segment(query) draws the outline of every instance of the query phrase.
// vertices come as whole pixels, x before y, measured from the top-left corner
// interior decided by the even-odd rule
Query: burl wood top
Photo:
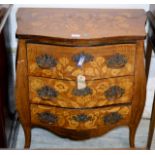
[[[33,38],[38,37],[42,38],[42,37],[62,39],[98,39],[103,38],[101,39],[111,38],[118,39],[122,38],[139,39],[144,39],[145,35],[145,31],[144,27],[146,18],[144,10],[136,10],[114,9],[66,9],[30,8],[20,8],[17,13],[17,22],[18,26],[17,31],[17,38]]]

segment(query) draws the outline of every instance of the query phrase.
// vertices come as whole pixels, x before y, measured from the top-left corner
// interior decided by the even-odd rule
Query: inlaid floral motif
[[[59,92],[64,92],[68,91],[69,88],[68,87],[64,82],[59,81],[55,83],[54,88]]]
[[[106,46],[84,47],[68,47],[48,45],[39,45],[31,44],[29,45],[28,46],[28,63],[29,71],[30,75],[34,75],[53,78],[63,79],[67,79],[71,80],[76,79],[76,77],[80,74],[84,75],[87,79],[96,79],[114,77],[128,75],[134,75],[135,49],[136,51],[135,45],[133,44],[112,45]],[[47,69],[49,68],[40,68],[36,62],[36,58],[41,56],[42,55],[48,55],[48,57],[54,57],[57,61],[57,65],[54,67]],[[90,57],[90,61],[87,60],[87,63],[84,62],[80,68],[77,64],[77,59],[76,61],[72,58],[81,54],[81,52],[83,52]],[[113,65],[111,64],[109,63],[113,63]],[[113,67],[110,66],[112,65]]]
[[[104,108],[90,109],[77,110],[75,109],[67,109],[52,107],[47,107],[39,105],[33,105],[32,103],[31,108],[31,118],[32,124],[43,124],[45,128],[46,125],[57,126],[68,129],[75,129],[79,130],[94,129],[100,127],[106,127],[120,123],[120,124],[124,122],[127,123],[130,119],[131,107],[129,106],[121,106]],[[38,113],[47,113],[50,115],[51,113],[52,117],[54,114],[54,118],[58,118],[56,123],[47,124],[41,121],[39,117],[38,118]],[[121,115],[121,119],[118,120],[120,121],[113,121],[112,119],[116,113],[120,115]],[[109,117],[106,116],[110,116],[110,120]]]
[[[77,85],[76,81],[61,80],[42,78],[30,77],[29,80],[29,92],[30,102],[32,103],[39,104],[52,105],[62,107],[78,108],[89,107],[96,107],[100,106],[117,104],[124,103],[129,103],[132,101],[133,91],[133,77],[125,77],[115,78],[100,80],[90,81],[86,81],[86,89],[80,90],[77,89]],[[48,100],[48,99],[45,100],[40,97],[37,92],[40,89],[44,87],[45,86],[49,86],[47,87],[52,88],[57,92],[57,97]],[[121,89],[122,90],[124,90],[122,94],[120,96],[117,91],[115,97],[112,96],[110,100],[107,96],[107,92],[111,94],[110,90],[111,92],[111,87],[115,86],[115,85]],[[111,93],[115,94],[115,90],[114,92]]]

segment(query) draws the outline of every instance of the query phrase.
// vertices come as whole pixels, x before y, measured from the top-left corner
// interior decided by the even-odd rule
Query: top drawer
[[[88,81],[89,80],[112,77],[122,76],[129,75],[133,75],[134,73],[135,54],[136,48],[135,44],[130,44],[110,45],[104,46],[82,47],[71,47],[59,46],[39,44],[35,44],[30,43],[27,44],[28,60],[28,67],[29,75],[39,76],[46,77],[64,79],[75,79],[80,74],[84,75]]]

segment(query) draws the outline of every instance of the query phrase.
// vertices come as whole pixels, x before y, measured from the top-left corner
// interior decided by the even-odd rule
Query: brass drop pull
[[[107,124],[113,124],[119,122],[122,118],[123,120],[123,116],[117,112],[114,112],[110,113],[104,116],[103,119],[104,123]]]
[[[56,66],[57,64],[57,60],[52,56],[50,56],[46,54],[36,57],[36,62],[39,67],[45,69],[49,69]]]
[[[48,86],[45,86],[37,90],[37,93],[39,97],[45,100],[50,100],[57,97],[58,94],[56,90]]]
[[[72,92],[73,95],[78,96],[85,96],[93,94],[92,93],[92,89],[88,87],[81,89],[74,88]]]
[[[85,114],[77,114],[79,115],[72,116],[72,118],[74,121],[81,122],[86,122],[91,120],[92,118],[92,117]]]
[[[109,100],[114,100],[119,98],[125,93],[125,89],[122,88],[118,86],[113,86],[111,87],[107,90],[104,92],[105,97]]]
[[[78,96],[86,96],[92,94],[92,89],[87,86],[86,85],[86,77],[82,75],[78,75],[77,78],[77,88],[74,88],[72,92],[73,95]]]
[[[122,68],[126,65],[127,61],[127,60],[126,56],[122,55],[123,54],[116,53],[116,54],[108,58],[106,62],[108,68],[110,68],[117,69]]]
[[[40,121],[49,123],[50,124],[56,123],[58,121],[58,117],[52,113],[46,112],[42,112],[44,113],[38,113],[38,117]]]
[[[82,52],[78,54],[77,54],[72,57],[72,59],[76,64],[78,67],[82,67],[84,63],[86,63],[93,60],[94,58],[92,55]]]

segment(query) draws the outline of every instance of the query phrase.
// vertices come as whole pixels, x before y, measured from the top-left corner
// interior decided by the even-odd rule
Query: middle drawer
[[[110,105],[124,103],[129,103],[132,101],[133,91],[133,80],[134,80],[132,76],[106,79],[89,81],[86,81],[86,87],[83,89],[77,89],[77,85],[76,81],[61,80],[35,77],[30,76],[29,79],[29,94],[30,102],[32,103],[49,105],[63,107],[75,108],[96,107],[107,105]]]

